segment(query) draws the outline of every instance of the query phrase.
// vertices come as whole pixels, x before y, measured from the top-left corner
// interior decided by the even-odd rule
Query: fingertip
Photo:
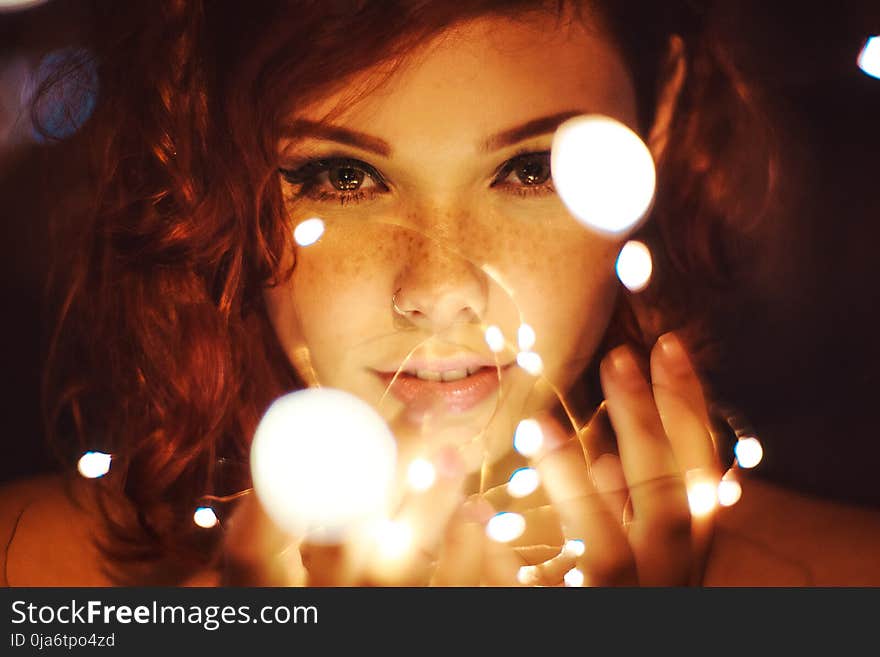
[[[688,374],[692,371],[691,363],[683,344],[678,336],[673,332],[669,332],[662,335],[658,338],[654,353],[658,355],[660,363],[665,370],[676,376],[684,376]]]

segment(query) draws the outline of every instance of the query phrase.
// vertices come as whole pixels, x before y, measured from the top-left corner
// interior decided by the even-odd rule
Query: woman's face
[[[564,393],[588,365],[607,326],[616,297],[615,259],[622,243],[588,231],[572,219],[553,190],[549,172],[549,151],[555,127],[573,114],[598,113],[612,116],[634,128],[636,112],[632,83],[617,52],[598,29],[585,28],[580,22],[560,25],[555,14],[517,18],[484,17],[450,28],[415,52],[381,84],[372,84],[388,71],[365,70],[340,91],[301,108],[290,119],[290,131],[279,144],[283,188],[292,228],[308,218],[321,218],[326,228],[318,243],[296,248],[293,278],[265,292],[271,321],[288,356],[306,382],[350,391],[375,406],[390,423],[403,447],[428,452],[448,443],[461,447],[471,465],[503,453],[519,420],[555,402],[554,391]],[[523,322],[533,328],[544,372],[537,378],[517,365],[517,331]],[[495,354],[484,339],[487,327],[500,327],[508,347]]]

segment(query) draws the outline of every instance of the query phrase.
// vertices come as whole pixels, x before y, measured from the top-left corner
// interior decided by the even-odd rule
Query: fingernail
[[[673,373],[679,375],[686,374],[690,366],[688,357],[679,339],[675,334],[670,332],[663,335],[657,340],[663,357],[664,365]]]
[[[635,360],[629,348],[624,345],[613,350],[608,356],[610,363],[612,376],[618,382],[628,387],[637,386],[641,378],[641,373]]]

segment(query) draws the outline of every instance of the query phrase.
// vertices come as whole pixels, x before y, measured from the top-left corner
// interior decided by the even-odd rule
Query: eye
[[[388,188],[383,177],[374,167],[360,160],[342,157],[334,157],[310,160],[296,167],[286,168],[279,168],[279,172],[287,183],[295,188],[298,195],[321,201],[337,201],[341,203],[356,202],[368,199],[379,193],[387,192]]]
[[[523,194],[549,193],[553,191],[551,176],[550,159],[550,152],[541,152],[525,153],[514,157],[503,164],[496,175],[492,183],[492,187],[500,187]]]

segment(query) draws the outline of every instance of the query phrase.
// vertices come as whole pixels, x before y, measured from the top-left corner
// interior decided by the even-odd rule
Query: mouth
[[[393,396],[406,405],[410,413],[423,414],[429,412],[439,412],[453,414],[462,414],[472,409],[498,391],[502,377],[511,364],[499,365],[469,359],[465,360],[438,362],[409,362],[401,371],[374,371],[378,377]]]

